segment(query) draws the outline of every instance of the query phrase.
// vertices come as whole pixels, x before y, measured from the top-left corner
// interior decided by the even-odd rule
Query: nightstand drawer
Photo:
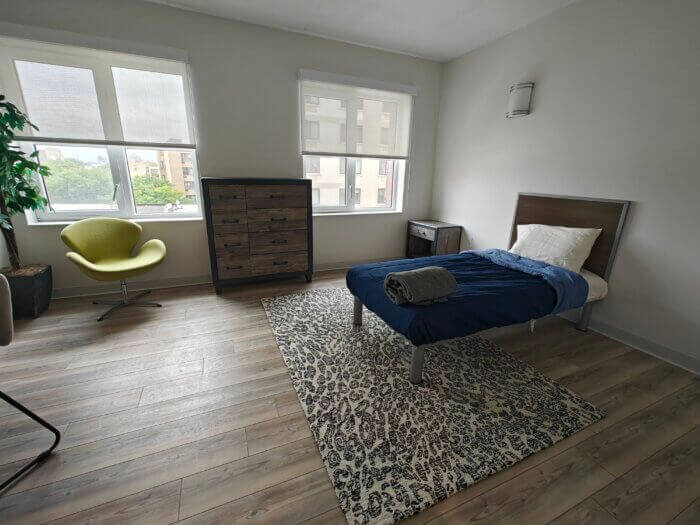
[[[435,238],[435,229],[428,228],[414,224],[410,224],[409,229],[409,234],[418,237],[428,240],[433,241]]]

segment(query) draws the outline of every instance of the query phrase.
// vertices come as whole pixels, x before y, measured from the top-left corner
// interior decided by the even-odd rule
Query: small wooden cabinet
[[[444,255],[458,253],[460,248],[462,226],[431,220],[409,220],[407,228],[406,257],[410,258],[437,255]]]
[[[265,179],[203,178],[202,182],[204,207],[209,244],[212,279],[217,293],[221,293],[223,287],[243,282],[282,277],[304,276],[307,281],[311,280],[313,271],[311,181],[306,179]]]

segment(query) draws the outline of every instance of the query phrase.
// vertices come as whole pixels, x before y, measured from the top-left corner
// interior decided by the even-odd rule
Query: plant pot
[[[47,309],[52,295],[52,271],[50,265],[28,265],[17,270],[7,269],[1,270],[9,281],[14,317],[29,317],[36,318]]]

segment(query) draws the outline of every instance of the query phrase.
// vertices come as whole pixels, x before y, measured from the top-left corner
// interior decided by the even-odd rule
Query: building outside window
[[[29,216],[30,221],[68,221],[96,215],[132,218],[147,217],[201,217],[194,120],[192,115],[187,64],[181,62],[6,38],[0,38],[0,80],[8,99],[26,113],[39,130],[28,129],[16,138],[17,144],[28,153],[36,151],[40,163],[48,167],[52,175],[44,178],[37,174],[37,184],[49,202],[47,209]]]
[[[306,127],[306,135],[308,139],[313,140],[319,140],[320,136],[320,123],[316,121],[311,121],[307,120],[305,123]]]
[[[305,169],[306,173],[310,175],[319,174],[320,172],[320,157],[316,156],[308,156],[304,158],[304,163],[306,164]]]
[[[318,202],[314,201],[314,213],[390,211],[401,209],[407,164],[413,94],[411,87],[400,86],[394,91],[374,88],[373,81],[343,77],[338,83],[335,76],[304,70],[300,73],[302,120],[301,152],[304,158],[304,176],[312,179],[312,187],[318,190]],[[319,159],[318,170],[305,160],[312,157]],[[317,126],[310,127],[307,122],[315,122]],[[311,106],[309,100],[319,101]]]

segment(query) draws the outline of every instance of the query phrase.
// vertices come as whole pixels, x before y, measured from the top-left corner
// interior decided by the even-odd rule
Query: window
[[[316,156],[308,156],[304,158],[304,163],[306,164],[306,168],[305,172],[310,175],[320,174],[320,157]]]
[[[306,132],[306,136],[308,140],[318,141],[320,137],[320,123],[317,121],[308,121],[308,119],[305,123]]]
[[[318,188],[312,188],[312,205],[317,206],[320,202],[320,189]]]
[[[186,63],[5,38],[0,38],[0,80],[6,91],[8,99],[24,110],[39,129],[27,129],[15,140],[25,152],[37,152],[40,163],[50,168],[50,176],[43,178],[38,175],[37,182],[49,203],[48,209],[35,213],[38,221],[73,220],[95,215],[140,218],[201,217],[194,128]]]
[[[413,89],[405,86],[393,86],[397,90],[375,89],[385,85],[366,80],[302,70],[300,76],[301,132],[301,153],[304,158],[304,176],[312,179],[312,187],[319,190],[319,199],[314,204],[314,213],[358,212],[400,210],[401,206],[408,154]],[[306,160],[311,157],[320,159],[318,172],[313,171]],[[309,99],[318,100],[317,110],[310,110]]]

